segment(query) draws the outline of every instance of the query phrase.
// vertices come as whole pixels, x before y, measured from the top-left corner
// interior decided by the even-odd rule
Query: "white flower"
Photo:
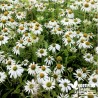
[[[61,92],[59,96],[56,97],[59,98],[69,98],[69,95],[67,93],[66,95],[62,93]]]
[[[40,25],[36,25],[38,26],[34,26],[36,27],[32,29],[32,32],[36,35],[40,35],[43,30],[41,26]]]
[[[70,46],[76,43],[74,42],[73,38],[64,36],[63,37],[62,39],[65,46],[69,45]]]
[[[39,37],[35,35],[33,35],[32,38],[32,43],[37,43],[39,41]]]
[[[45,65],[52,65],[54,60],[53,56],[50,56],[48,57],[43,61],[47,64]]]
[[[14,4],[18,4],[19,2],[19,0],[10,0],[8,1]]]
[[[71,47],[70,51],[76,53],[77,51],[78,50],[74,47]]]
[[[39,58],[44,57],[42,56],[47,56],[47,50],[45,49],[41,49],[43,48],[39,49],[38,50],[36,53]]]
[[[34,75],[38,72],[39,68],[38,64],[34,64],[36,63],[34,62],[30,64],[28,70],[28,74],[33,75]]]
[[[54,43],[50,45],[48,49],[50,51],[52,51],[52,53],[55,53],[57,49],[59,52],[61,47],[59,44]]]
[[[70,84],[73,89],[76,90],[78,89],[78,84],[77,80],[73,83],[75,84]]]
[[[88,78],[89,82],[89,85],[92,87],[98,87],[98,75],[91,75],[89,79]]]
[[[61,64],[58,63],[55,68],[54,71],[60,74],[61,73],[63,73],[65,67]]]
[[[56,71],[53,71],[52,77],[53,75],[54,80],[59,81],[61,78],[62,77],[61,74]]]
[[[71,89],[70,83],[71,84],[69,80],[67,79],[62,79],[58,81],[60,82],[59,87],[61,87],[61,91],[64,92],[68,93],[69,89],[70,91]]]
[[[10,67],[10,66],[15,64],[16,62],[16,61],[9,57],[6,61],[7,67],[7,71]]]
[[[52,28],[57,27],[58,24],[57,23],[55,20],[51,20],[51,22],[50,20],[48,24],[46,24],[44,25],[48,28]]]
[[[3,83],[5,80],[7,76],[5,73],[6,72],[0,72],[0,83]]]
[[[93,55],[89,53],[86,53],[83,57],[86,61],[92,63],[94,59]]]
[[[49,90],[53,90],[51,89],[55,88],[55,81],[51,78],[47,78],[49,79],[44,80],[42,85],[44,89]]]
[[[72,19],[74,18],[74,14],[72,10],[67,9],[67,11],[66,9],[67,15],[66,16],[71,19]]]
[[[73,18],[73,24],[76,25],[81,23],[81,20],[79,18],[75,18],[74,20]]]
[[[38,83],[42,84],[44,80],[48,79],[48,74],[45,72],[38,72],[37,77],[37,79]]]
[[[6,4],[2,3],[0,5],[0,9],[3,11],[7,10]]]
[[[13,54],[20,55],[20,48],[17,44],[16,46],[14,46],[12,51],[15,53]]]
[[[6,62],[5,58],[4,51],[0,51],[0,63],[5,63]]]
[[[96,54],[98,54],[98,45],[95,49]]]
[[[30,93],[33,94],[37,94],[39,87],[39,86],[32,78],[32,81],[27,81],[25,87],[24,85],[24,89],[27,93],[28,92],[29,95]]]
[[[75,3],[77,6],[81,6],[82,4],[82,0],[76,0]]]
[[[26,58],[23,62],[22,60],[22,65],[25,66],[27,66],[29,62]]]
[[[0,47],[3,43],[4,44],[8,43],[9,38],[7,36],[1,35],[0,36]]]
[[[72,3],[70,6],[71,9],[73,10],[77,10],[78,9],[78,5],[77,7],[76,3]]]
[[[51,30],[51,34],[55,34],[54,35],[56,34],[59,35],[63,34],[63,30],[59,27],[56,27]]]
[[[65,26],[72,25],[73,25],[72,19],[67,18],[63,18],[61,21],[61,24]]]
[[[23,26],[20,25],[17,30],[17,32],[22,33],[22,34],[26,32],[27,28]]]
[[[91,10],[91,4],[87,2],[84,2],[82,8],[81,6],[81,10],[85,11],[86,12],[90,12]]]
[[[92,46],[90,42],[88,41],[84,41],[83,48],[87,48],[85,49],[89,48],[92,48]]]
[[[50,66],[43,65],[41,66],[40,67],[39,72],[43,72],[47,73],[47,74],[51,72],[50,67]]]
[[[89,91],[85,92],[86,97],[85,95],[84,98],[94,98],[98,98],[98,96],[96,96],[92,91]],[[83,98],[82,96],[78,98]]]
[[[17,12],[16,17],[16,18],[20,20],[25,18],[25,16],[26,16],[24,12]]]
[[[10,78],[12,78],[16,79],[16,78],[21,76],[24,70],[21,66],[22,65],[11,65],[8,70],[10,71],[8,72],[10,76]]]
[[[73,73],[78,80],[79,81],[83,80],[84,78],[83,72],[82,69],[78,69],[77,68],[76,73]]]

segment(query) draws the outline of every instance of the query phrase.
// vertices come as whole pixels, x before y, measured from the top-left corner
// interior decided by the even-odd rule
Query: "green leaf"
[[[11,89],[11,90],[5,93],[2,97],[3,98],[7,98],[7,96],[15,89]]]
[[[76,56],[72,56],[68,57],[68,62],[70,62],[76,59]]]
[[[68,56],[68,52],[66,48],[64,51],[64,55],[67,57]]]

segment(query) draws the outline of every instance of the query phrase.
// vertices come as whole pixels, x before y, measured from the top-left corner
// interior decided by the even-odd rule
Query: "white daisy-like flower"
[[[4,51],[0,51],[0,63],[4,63],[5,65],[6,61]]]
[[[71,19],[75,18],[74,17],[74,14],[72,10],[67,10],[67,17]]]
[[[59,98],[69,98],[69,95],[67,94],[60,93],[60,95],[56,97]]]
[[[76,43],[78,47],[78,48],[82,49],[80,48],[86,48],[84,43],[86,40],[86,38],[82,37],[78,40],[77,41]]]
[[[81,1],[83,0],[76,0],[75,3],[77,6],[81,6],[83,2]]]
[[[59,73],[59,74],[64,72],[64,68],[65,68],[62,64],[58,63],[55,68],[54,71],[58,73]]]
[[[13,4],[9,3],[6,5],[7,10],[8,9],[9,10],[13,8]]]
[[[10,11],[5,11],[2,15],[1,13],[2,17],[1,15],[1,21],[2,19],[9,20],[7,19],[11,18],[11,16],[9,12]]]
[[[50,67],[50,66],[49,66],[44,65],[40,66],[39,72],[44,72],[48,74],[51,72]]]
[[[91,75],[89,79],[88,78],[89,82],[89,85],[92,87],[98,87],[98,75]]]
[[[16,78],[21,76],[24,70],[21,66],[22,65],[11,65],[8,70],[10,70],[8,72],[10,76],[10,78],[12,78],[16,79]]]
[[[60,9],[59,16],[60,17],[64,16],[65,14],[65,13],[64,9]]]
[[[6,59],[7,69],[9,69],[12,64],[13,66],[16,62],[16,61],[9,57],[10,58]]]
[[[26,46],[31,46],[33,42],[31,37],[27,37],[23,40],[24,42],[22,43]]]
[[[94,70],[92,75],[98,75],[98,69],[97,69],[95,70]]]
[[[5,73],[6,72],[0,72],[0,83],[3,83],[5,80],[7,76]]]
[[[83,48],[87,49],[88,48],[92,48],[92,44],[88,41],[84,41]]]
[[[52,20],[47,23],[49,24],[45,24],[45,27],[52,29],[51,28],[57,27],[58,24],[57,21],[56,21],[52,19]]]
[[[95,49],[95,53],[98,54],[98,45]]]
[[[4,44],[8,43],[9,37],[2,35],[0,35],[0,47],[3,43]]]
[[[27,66],[29,62],[26,58],[23,62],[22,60],[22,65],[25,66]]]
[[[70,83],[71,84],[69,80],[67,79],[61,79],[60,81],[59,79],[59,84],[60,82],[59,87],[60,87],[62,92],[64,92],[68,93],[69,89],[70,91],[71,89]]]
[[[33,35],[32,37],[31,35],[32,41],[32,43],[37,43],[39,41],[39,37],[35,35]]]
[[[56,71],[53,71],[52,77],[53,77],[55,81],[59,81],[61,78],[62,77],[61,74]]]
[[[58,44],[54,43],[50,45],[48,49],[50,51],[52,51],[52,53],[56,53],[56,50],[60,51],[61,46]]]
[[[16,46],[14,46],[12,51],[15,53],[13,54],[20,55],[20,48],[17,44]]]
[[[39,84],[42,84],[44,80],[48,79],[49,78],[47,73],[45,72],[40,72],[42,71],[38,72],[37,76],[37,80]]]
[[[54,60],[53,56],[50,56],[48,57],[43,61],[47,64],[45,65],[52,65]]]
[[[35,35],[40,35],[43,30],[41,26],[40,25],[36,25],[32,31]]]
[[[89,53],[86,53],[83,57],[86,61],[92,63],[94,59],[93,55]]]
[[[66,0],[57,0],[58,3],[63,4],[65,1]]]
[[[72,25],[73,25],[72,19],[67,18],[63,18],[61,21],[61,24],[65,26]]]
[[[77,10],[78,8],[77,4],[76,3],[72,3],[70,6],[71,9],[73,10]]]
[[[13,4],[18,4],[19,2],[19,0],[9,0],[9,2],[11,2]]]
[[[76,53],[77,51],[78,50],[74,47],[71,47],[70,51]]]
[[[26,15],[25,14],[24,12],[17,12],[16,17],[16,18],[20,20],[24,19]]]
[[[86,19],[83,21],[84,25],[85,25],[89,26],[91,23],[92,22]]]
[[[81,20],[79,18],[75,18],[74,20],[73,18],[73,24],[76,25],[81,23]]]
[[[73,31],[66,31],[64,35],[62,36],[66,38],[69,37],[73,38],[77,36],[76,35]]]
[[[28,70],[28,74],[33,75],[37,74],[39,69],[38,63],[37,65],[34,61],[33,63],[30,64]]]
[[[47,78],[49,79],[44,80],[42,85],[44,89],[49,90],[51,90],[55,88],[55,81],[51,78]]]
[[[38,49],[38,51],[36,53],[39,58],[42,58],[43,56],[47,56],[47,50],[42,48]]]
[[[27,93],[28,92],[29,95],[30,93],[34,95],[35,94],[37,94],[39,87],[40,86],[36,83],[37,82],[32,79],[32,81],[27,81],[25,87],[24,85],[24,89]]]
[[[74,72],[73,74],[78,80],[79,81],[83,80],[84,78],[83,72],[82,69],[77,69],[75,74]]]
[[[64,35],[62,39],[65,46],[67,46],[67,45],[71,46],[75,44],[75,40],[74,42],[73,38],[65,36]]]
[[[92,91],[89,91],[85,92],[85,94],[87,96],[82,97],[82,96],[78,98],[80,98],[98,98],[98,96],[96,96]]]
[[[3,11],[7,10],[6,4],[2,3],[0,5],[0,9]]]
[[[17,27],[18,25],[18,23],[12,18],[11,18],[8,20],[9,24],[6,24],[9,26],[13,29]]]
[[[81,6],[81,10],[85,11],[86,12],[90,12],[91,10],[91,4],[87,2],[84,2],[82,8]]]
[[[25,33],[27,29],[27,28],[23,26],[19,26],[17,30],[17,32],[21,33]]]
[[[56,27],[51,30],[51,34],[55,34],[59,35],[63,34],[63,30],[59,27]]]
[[[89,75],[90,71],[91,70],[86,70],[88,69],[83,67],[82,69],[84,78],[85,80],[88,75]]]
[[[1,30],[2,34],[6,36],[7,35],[10,33],[10,29],[6,27]]]
[[[78,89],[78,84],[77,80],[73,83],[75,84],[70,84],[73,89],[76,90]]]

